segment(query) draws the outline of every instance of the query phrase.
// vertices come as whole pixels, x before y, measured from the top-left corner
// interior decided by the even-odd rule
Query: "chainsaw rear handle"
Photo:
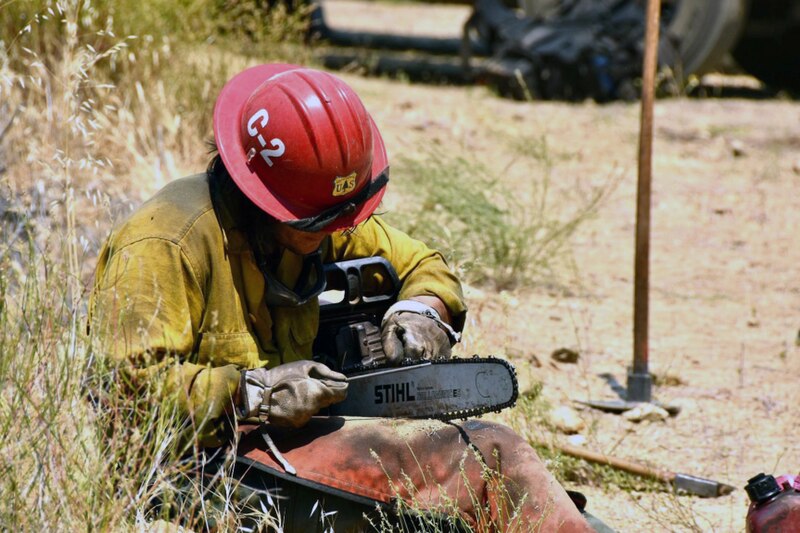
[[[322,320],[337,316],[351,314],[369,308],[383,307],[387,309],[397,298],[400,288],[400,280],[395,270],[389,261],[382,257],[369,257],[324,264],[324,274],[326,278],[326,290],[320,300],[320,315]],[[328,291],[344,291],[341,300],[335,298]]]

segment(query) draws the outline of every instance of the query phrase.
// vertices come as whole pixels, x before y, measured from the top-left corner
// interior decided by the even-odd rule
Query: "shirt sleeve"
[[[224,415],[232,413],[233,401],[239,384],[239,370],[233,365],[216,367],[194,364],[192,360],[204,307],[204,296],[194,267],[179,245],[164,239],[146,238],[117,249],[107,243],[99,259],[94,290],[90,302],[90,330],[101,351],[111,358],[126,386],[138,396],[147,395],[161,401],[173,401],[187,428],[193,432],[201,446],[219,444],[218,433],[223,430]]]
[[[333,261],[337,261],[374,256],[383,256],[393,265],[401,281],[400,300],[422,295],[438,297],[447,307],[453,319],[453,327],[459,331],[463,328],[467,308],[464,300],[460,283],[439,252],[388,224],[380,216],[372,216],[352,233],[345,235],[337,233],[332,236],[331,251]]]

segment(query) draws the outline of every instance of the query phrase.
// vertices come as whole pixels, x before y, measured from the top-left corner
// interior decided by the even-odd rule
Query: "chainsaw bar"
[[[501,410],[515,405],[518,395],[518,384],[513,366],[500,358],[474,356],[470,358],[437,359],[403,363],[397,367],[383,364],[365,366],[361,365],[345,369],[349,384],[347,398],[342,402],[329,407],[331,415],[388,417],[429,418],[444,420],[463,419]]]

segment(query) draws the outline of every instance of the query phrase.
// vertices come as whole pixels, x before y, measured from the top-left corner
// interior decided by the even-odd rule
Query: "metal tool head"
[[[673,482],[674,487],[678,490],[683,491],[689,494],[696,495],[702,497],[717,497],[729,494],[734,490],[733,486],[707,479],[679,473],[675,475]]]
[[[643,402],[637,402],[622,400],[576,400],[576,403],[600,410],[616,414],[620,414],[638,407]],[[680,411],[680,406],[664,404],[653,400],[652,403],[666,410],[670,416],[676,416]]]
[[[675,416],[681,411],[678,406],[661,403],[651,398],[651,378],[650,374],[635,373],[629,370],[628,379],[628,388],[623,387],[611,373],[603,373],[598,376],[606,381],[612,390],[619,396],[619,400],[597,400],[577,401],[577,403],[608,412],[619,414],[633,409],[644,403],[651,403],[666,410],[670,416]]]

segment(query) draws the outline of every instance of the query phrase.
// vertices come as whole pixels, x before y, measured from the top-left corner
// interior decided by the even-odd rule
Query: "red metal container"
[[[780,476],[777,481],[773,476],[761,473],[749,480],[745,489],[751,501],[746,520],[746,532],[751,533],[800,533],[800,476],[796,478],[792,476]]]

